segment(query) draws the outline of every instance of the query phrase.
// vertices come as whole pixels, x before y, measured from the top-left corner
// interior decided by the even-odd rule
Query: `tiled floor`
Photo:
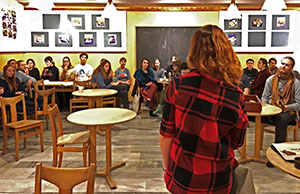
[[[123,161],[127,161],[126,166],[113,171],[112,174],[117,184],[117,189],[111,191],[104,178],[96,176],[95,181],[95,193],[112,193],[119,194],[124,193],[133,194],[144,193],[155,194],[168,193],[165,188],[162,176],[162,168],[159,141],[159,130],[160,120],[149,118],[147,112],[143,111],[135,120],[122,124],[113,126],[112,137],[112,156],[113,162]],[[8,153],[5,155],[0,155],[0,193],[34,193],[35,166],[35,162],[42,161],[44,165],[52,166],[52,144],[51,129],[44,129],[45,135],[45,151],[40,153],[39,138],[32,137],[28,139],[27,148],[24,150],[20,144],[20,159],[17,163],[15,160],[15,151],[14,140],[11,136],[9,139]],[[291,194],[300,193],[300,179],[295,178],[275,168],[268,168],[263,164],[254,162],[250,162],[242,165],[244,165],[252,169],[255,185],[256,193],[261,194]],[[63,167],[82,167],[82,158],[80,153],[64,153]],[[99,135],[97,137],[98,167],[104,166],[105,158],[105,138]],[[67,112],[62,112],[63,124],[65,132],[73,132],[87,129],[86,128],[71,124],[66,119]],[[248,141],[247,152],[249,155],[253,155],[254,129],[254,124],[251,122],[247,137]],[[265,158],[265,152],[267,148],[272,142],[274,136],[270,134],[265,134],[264,141],[263,151],[261,152],[262,158]],[[43,182],[43,191],[47,193],[57,192],[57,189],[53,186]],[[84,193],[85,183],[74,188],[74,193]],[[2,132],[1,130],[0,141],[2,145]],[[237,159],[240,155],[236,153]]]

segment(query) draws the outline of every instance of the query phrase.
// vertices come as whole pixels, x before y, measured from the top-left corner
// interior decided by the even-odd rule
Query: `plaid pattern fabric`
[[[160,131],[161,135],[168,138],[173,138],[171,146],[168,165],[165,180],[168,190],[173,193],[184,194],[206,193],[215,194],[222,194],[229,193],[231,188],[233,170],[238,164],[234,157],[234,150],[242,145],[248,123],[248,119],[244,107],[244,98],[240,89],[227,86],[215,79],[198,71],[194,71],[186,75],[180,77],[171,82],[167,90],[163,114]]]

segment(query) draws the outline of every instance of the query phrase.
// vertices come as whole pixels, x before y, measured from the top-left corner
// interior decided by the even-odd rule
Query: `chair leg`
[[[23,147],[26,148],[26,142],[27,144],[26,139],[25,137],[23,141],[24,141],[24,143]],[[26,129],[24,132],[24,135],[26,135],[27,131]]]
[[[57,167],[57,159],[58,155],[57,150],[55,151],[53,151],[53,165],[52,163],[53,167]]]
[[[87,167],[87,146],[84,142],[83,147],[83,166],[86,167]]]
[[[45,115],[46,119],[46,129],[48,129],[48,115]]]
[[[44,150],[44,143],[43,128],[43,123],[41,123],[40,127],[39,127],[35,130],[39,130],[40,136],[41,151],[42,153]]]
[[[58,167],[61,167],[62,166],[63,152],[60,152],[59,155],[59,162]]]
[[[19,135],[17,130],[15,130],[15,145],[16,157],[16,161],[20,160],[19,159]]]
[[[7,127],[3,126],[3,148],[2,153],[3,155],[6,154],[7,148],[7,144],[8,139],[7,135],[8,137],[7,133],[6,128]]]

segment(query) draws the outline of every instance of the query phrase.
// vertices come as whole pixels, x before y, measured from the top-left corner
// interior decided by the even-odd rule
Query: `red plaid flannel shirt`
[[[194,194],[198,193],[221,194],[229,193],[231,188],[233,170],[238,164],[234,157],[234,150],[242,145],[248,123],[248,119],[244,107],[244,98],[242,92],[239,88],[235,88],[223,85],[220,81],[198,71],[193,71],[190,73],[180,77],[171,82],[167,90],[160,132],[162,136],[172,139],[168,165],[165,180],[168,190],[177,194]]]

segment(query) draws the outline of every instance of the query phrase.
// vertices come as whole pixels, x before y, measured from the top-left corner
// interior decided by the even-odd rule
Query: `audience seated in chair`
[[[267,79],[262,97],[262,103],[270,103],[273,105],[277,106],[282,109],[282,113],[274,116],[270,117],[275,123],[275,143],[280,143],[286,141],[287,130],[288,124],[294,121],[299,122],[295,120],[297,119],[297,113],[300,109],[300,80],[296,79],[293,73],[293,68],[295,64],[295,60],[291,57],[284,57],[281,61],[281,66],[275,75],[273,75]],[[272,166],[269,162],[267,166],[271,167]]]

